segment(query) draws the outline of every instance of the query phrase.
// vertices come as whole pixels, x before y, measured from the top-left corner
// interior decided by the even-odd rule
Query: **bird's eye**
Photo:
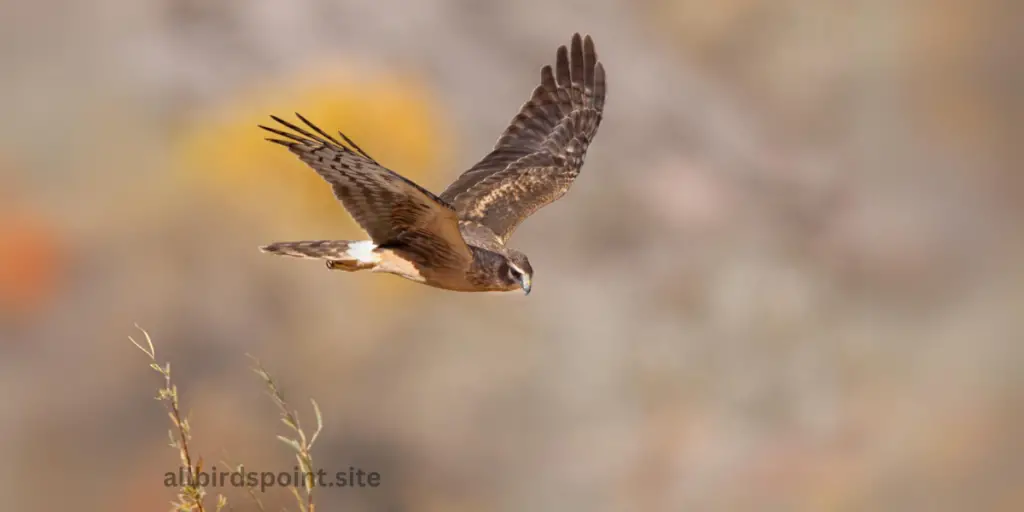
[[[519,281],[520,279],[521,274],[518,270],[513,267],[509,267],[509,269],[508,274],[510,278],[516,281]]]

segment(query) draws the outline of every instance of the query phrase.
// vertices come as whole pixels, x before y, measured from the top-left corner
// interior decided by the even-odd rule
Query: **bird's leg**
[[[328,270],[341,270],[350,272],[372,268],[372,265],[361,263],[357,261],[333,260],[326,260],[326,266]]]

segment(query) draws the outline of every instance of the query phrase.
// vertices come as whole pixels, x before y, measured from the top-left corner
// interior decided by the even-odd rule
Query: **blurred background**
[[[1024,510],[1024,230],[1022,10],[1015,1],[668,0],[484,1],[310,0],[0,1],[0,324],[0,495],[12,510],[165,510],[175,493],[163,486],[164,473],[178,468],[162,404],[153,400],[161,379],[128,341],[136,322],[153,334],[159,360],[169,361],[195,436],[192,448],[210,464],[224,460],[256,470],[290,470],[295,460],[274,435],[287,433],[245,353],[260,358],[309,426],[308,397],[317,398],[327,426],[314,450],[315,465],[330,472],[354,466],[383,475],[378,489],[321,489],[318,510],[458,511],[895,510]],[[328,129],[341,129],[381,162],[437,192],[485,154],[539,80],[539,70],[576,31],[592,34],[609,77],[605,118],[573,191],[526,222],[512,240],[537,269],[531,296],[442,292],[389,276],[327,272],[321,264],[263,255],[255,248],[271,241],[363,236],[318,176],[281,148],[267,143],[255,124],[297,111]],[[294,505],[288,491],[276,488],[261,496],[268,511]],[[226,493],[236,511],[255,507],[241,489],[210,489]]]

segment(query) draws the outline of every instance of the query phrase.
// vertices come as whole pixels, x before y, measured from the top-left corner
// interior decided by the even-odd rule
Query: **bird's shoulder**
[[[500,237],[490,228],[482,223],[470,220],[458,220],[459,230],[463,238],[470,247],[475,247],[489,251],[500,253],[504,252],[505,246]]]

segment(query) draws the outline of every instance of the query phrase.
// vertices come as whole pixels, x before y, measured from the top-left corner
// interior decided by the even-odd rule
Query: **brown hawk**
[[[328,268],[348,271],[367,270],[389,273],[439,288],[458,291],[531,291],[533,270],[526,255],[505,245],[517,226],[528,216],[564,195],[580,172],[587,149],[601,122],[606,90],[605,72],[597,57],[592,39],[576,33],[569,47],[559,46],[554,67],[543,66],[539,85],[499,138],[492,151],[437,196],[378,163],[340,131],[340,141],[297,114],[304,127],[270,116],[288,130],[259,126],[279,137],[266,139],[286,147],[330,183],[333,193],[370,237],[367,241],[319,240],[275,243],[259,248],[265,252],[287,256],[325,260]]]

